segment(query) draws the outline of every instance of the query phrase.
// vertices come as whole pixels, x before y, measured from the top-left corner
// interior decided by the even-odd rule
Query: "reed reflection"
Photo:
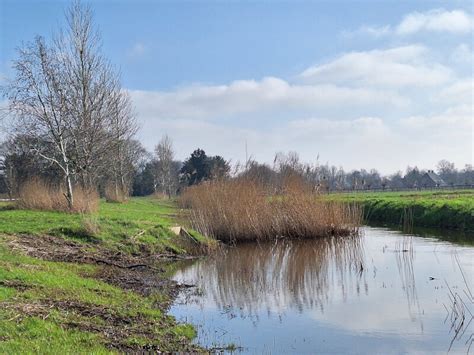
[[[287,307],[301,312],[305,309],[318,307],[322,312],[332,297],[341,297],[345,300],[349,291],[359,293],[362,288],[368,293],[368,287],[365,278],[364,258],[361,238],[357,236],[341,238],[335,237],[312,240],[279,240],[273,243],[249,244],[241,244],[214,257],[184,268],[176,274],[176,279],[198,283],[198,287],[207,297],[197,297],[191,301],[201,302],[210,300],[220,309],[226,312],[232,309],[232,315],[253,316],[263,309],[283,315]]]
[[[414,265],[415,257],[415,252],[413,244],[413,235],[404,235],[397,241],[395,251],[397,266],[399,273],[401,284],[407,300],[408,311],[411,319],[415,321],[419,320],[421,332],[423,332],[423,324],[421,315],[422,313],[419,302],[418,294],[416,286],[416,282]]]

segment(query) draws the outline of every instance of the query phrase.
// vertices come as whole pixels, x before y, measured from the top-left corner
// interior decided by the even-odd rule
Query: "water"
[[[244,353],[331,353],[335,354],[396,353],[466,353],[473,339],[474,323],[469,312],[474,313],[474,301],[468,291],[474,292],[474,247],[458,245],[432,238],[412,236],[386,229],[365,227],[359,238],[289,241],[261,244],[245,244],[229,248],[213,257],[185,264],[175,273],[174,280],[198,286],[180,295],[170,311],[178,320],[196,325],[198,330],[197,343],[207,347],[224,347],[230,343],[240,347],[237,351]],[[455,295],[458,307],[453,311],[453,297],[451,292]]]

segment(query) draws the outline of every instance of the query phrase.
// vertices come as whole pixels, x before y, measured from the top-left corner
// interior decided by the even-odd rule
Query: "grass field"
[[[167,228],[175,223],[177,210],[172,203],[149,199],[133,199],[124,205],[101,202],[100,212],[91,216],[54,212],[17,210],[7,203],[0,204],[0,353],[94,353],[189,350],[195,349],[191,342],[195,332],[191,326],[176,324],[175,320],[165,313],[176,287],[166,278],[167,266],[159,261],[163,256],[172,257],[188,255],[187,245]],[[207,240],[193,232],[193,240],[207,247]]]
[[[330,199],[351,202],[361,203],[364,207],[365,220],[369,222],[373,221],[405,225],[423,226],[430,227],[455,229],[470,232],[474,231],[474,190],[436,190],[432,191],[377,192],[367,192],[332,194],[326,197]]]
[[[131,253],[140,252],[140,248],[146,247],[150,253],[156,253],[168,250],[179,254],[187,252],[173,241],[173,234],[169,232],[169,227],[178,223],[177,218],[177,209],[173,201],[161,200],[150,198],[133,198],[127,203],[122,204],[101,202],[98,214],[84,215],[50,211],[36,211],[16,209],[11,209],[11,204],[4,202],[0,202],[0,233],[9,234],[45,234],[67,238],[88,243],[101,243],[109,248]],[[202,238],[198,233],[192,233],[198,239]]]

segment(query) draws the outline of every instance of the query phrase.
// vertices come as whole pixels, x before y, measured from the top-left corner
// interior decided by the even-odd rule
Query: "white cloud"
[[[243,161],[245,157],[245,142],[248,146],[248,152],[258,160],[264,162],[271,162],[275,152],[293,150],[298,151],[304,160],[314,162],[319,152],[321,157],[335,164],[342,164],[348,168],[354,168],[360,163],[353,160],[353,156],[363,156],[380,168],[384,169],[387,161],[381,153],[380,145],[386,144],[390,139],[391,134],[381,118],[362,118],[351,120],[336,120],[312,118],[279,123],[267,128],[242,128],[227,125],[221,122],[214,123],[195,119],[191,120],[178,119],[170,120],[157,120],[144,122],[142,137],[151,147],[158,134],[167,133],[172,137],[178,150],[177,154],[179,158],[183,159],[199,146],[210,154],[220,154],[229,159]],[[351,154],[343,153],[350,150]]]
[[[349,133],[353,135],[380,134],[383,135],[389,132],[385,126],[383,120],[377,117],[362,117],[351,120],[340,120],[318,119],[313,118],[311,119],[297,120],[289,122],[288,127],[291,130],[303,132],[308,135],[320,136],[324,136],[325,138],[339,136],[345,136]]]
[[[419,130],[425,132],[432,129],[439,135],[446,135],[451,133],[455,133],[455,130],[449,128],[454,126],[459,133],[469,133],[472,123],[473,108],[469,105],[461,105],[459,106],[453,107],[440,114],[425,116],[413,116],[401,119],[400,122],[401,127],[413,130]]]
[[[367,107],[376,105],[374,101],[380,106],[385,105],[399,107],[407,105],[407,100],[394,92],[364,88],[351,88],[338,86],[330,84],[318,85],[305,85],[291,84],[284,80],[272,77],[268,77],[259,81],[251,80],[241,80],[232,82],[227,85],[195,85],[182,88],[169,92],[131,91],[130,93],[134,101],[145,111],[153,111],[158,117],[169,118],[204,118],[230,116],[238,114],[257,112],[269,112],[291,110],[317,110],[325,108],[337,108],[343,105],[351,105],[355,107]]]
[[[375,167],[385,173],[391,173],[404,168],[408,165],[433,168],[441,157],[446,157],[460,167],[472,160],[472,113],[467,106],[461,106],[433,115],[408,116],[392,122],[380,117],[364,117],[349,119],[307,118],[278,123],[270,127],[256,128],[246,128],[229,125],[224,122],[210,122],[197,119],[157,119],[144,121],[142,140],[151,147],[155,144],[156,137],[166,132],[173,138],[179,159],[185,159],[195,148],[200,147],[210,154],[219,154],[234,161],[245,159],[245,143],[247,142],[249,154],[253,155],[258,161],[271,163],[274,152],[296,150],[304,161],[314,162],[318,153],[323,162],[328,161],[332,164],[341,165],[348,169]]]
[[[403,17],[400,23],[394,26],[389,25],[377,26],[364,25],[353,31],[344,31],[342,36],[351,37],[361,35],[367,35],[376,38],[378,38],[393,34],[401,36],[411,35],[421,32],[440,32],[456,34],[466,34],[472,32],[474,25],[474,19],[472,15],[462,10],[457,9],[450,11],[442,9],[433,9],[425,12],[412,12]]]
[[[343,31],[342,35],[345,37],[350,38],[361,35],[368,35],[375,38],[378,38],[386,36],[392,33],[392,29],[390,25],[380,26],[371,26],[363,25],[358,29],[354,31]]]
[[[474,21],[471,15],[461,10],[455,10],[449,11],[442,9],[435,9],[425,12],[416,12],[406,15],[397,27],[396,26],[395,32],[400,35],[406,35],[424,31],[442,32],[461,33],[469,33],[473,28]]]
[[[404,139],[400,144],[406,143],[405,149],[410,147],[411,155],[406,155],[421,167],[423,161],[425,166],[430,160],[433,167],[439,157],[448,157],[459,167],[463,167],[467,162],[472,164],[473,158],[473,132],[474,128],[472,103],[451,107],[443,112],[430,115],[420,115],[403,118],[399,121],[397,129],[401,134],[405,134]]]
[[[452,105],[457,105],[461,104],[469,105],[469,102],[473,106],[474,100],[474,78],[469,78],[467,79],[459,80],[441,90],[435,97],[436,101],[440,101],[447,104]]]
[[[451,55],[451,61],[452,59],[455,63],[464,64],[468,64],[473,65],[474,63],[474,55],[472,45],[469,45],[465,43],[462,43],[455,48]]]
[[[137,58],[141,57],[146,54],[147,50],[147,48],[143,43],[139,42],[138,42],[134,44],[132,48],[130,48],[128,52],[128,56],[131,58]]]
[[[427,86],[438,85],[450,79],[451,73],[450,69],[438,63],[433,63],[428,60],[428,51],[426,47],[419,45],[411,45],[389,49],[347,53],[326,64],[318,65],[309,68],[300,75],[305,81],[323,83],[327,82],[336,83],[349,83],[353,84],[397,87],[410,86]]]
[[[350,169],[375,167],[386,173],[403,169],[409,164],[431,169],[442,156],[461,166],[472,161],[472,78],[459,79],[454,67],[447,67],[434,60],[436,54],[421,45],[410,45],[396,48],[346,53],[327,63],[309,68],[301,74],[296,82],[269,76],[260,80],[237,80],[221,85],[194,84],[168,91],[130,91],[142,125],[141,138],[149,149],[164,132],[174,138],[178,158],[185,159],[193,149],[200,147],[210,154],[219,154],[234,161],[245,159],[245,141],[250,153],[259,161],[271,162],[275,151],[297,150],[305,161],[314,161],[318,153],[322,160]]]

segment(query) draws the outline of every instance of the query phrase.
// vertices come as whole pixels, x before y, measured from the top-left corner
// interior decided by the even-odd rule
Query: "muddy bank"
[[[124,290],[129,290],[146,298],[156,292],[163,296],[154,298],[153,307],[165,314],[182,287],[187,288],[191,285],[181,285],[171,280],[166,276],[167,264],[175,260],[190,259],[194,257],[173,254],[145,255],[131,255],[108,249],[99,244],[85,244],[48,235],[39,236],[25,235],[2,235],[1,238],[10,249],[29,256],[50,261],[96,265],[94,273],[85,277],[92,277]],[[43,320],[52,317],[59,317],[61,326],[67,329],[75,329],[99,335],[109,349],[124,352],[138,353],[147,352],[159,352],[168,349],[174,349],[182,351],[202,351],[202,349],[190,343],[188,338],[175,336],[172,328],[177,324],[172,317],[165,315],[157,319],[146,317],[140,314],[132,315],[121,314],[111,307],[76,300],[60,299],[38,299],[36,300],[15,300],[2,302],[1,307],[6,310],[11,310],[16,315],[12,321],[20,321],[26,317],[38,317]],[[2,285],[21,291],[25,291],[32,286],[19,280],[4,280]],[[157,328],[165,340],[161,345],[156,343]],[[141,339],[135,344],[126,340],[132,338]],[[42,287],[40,284],[33,287]]]

